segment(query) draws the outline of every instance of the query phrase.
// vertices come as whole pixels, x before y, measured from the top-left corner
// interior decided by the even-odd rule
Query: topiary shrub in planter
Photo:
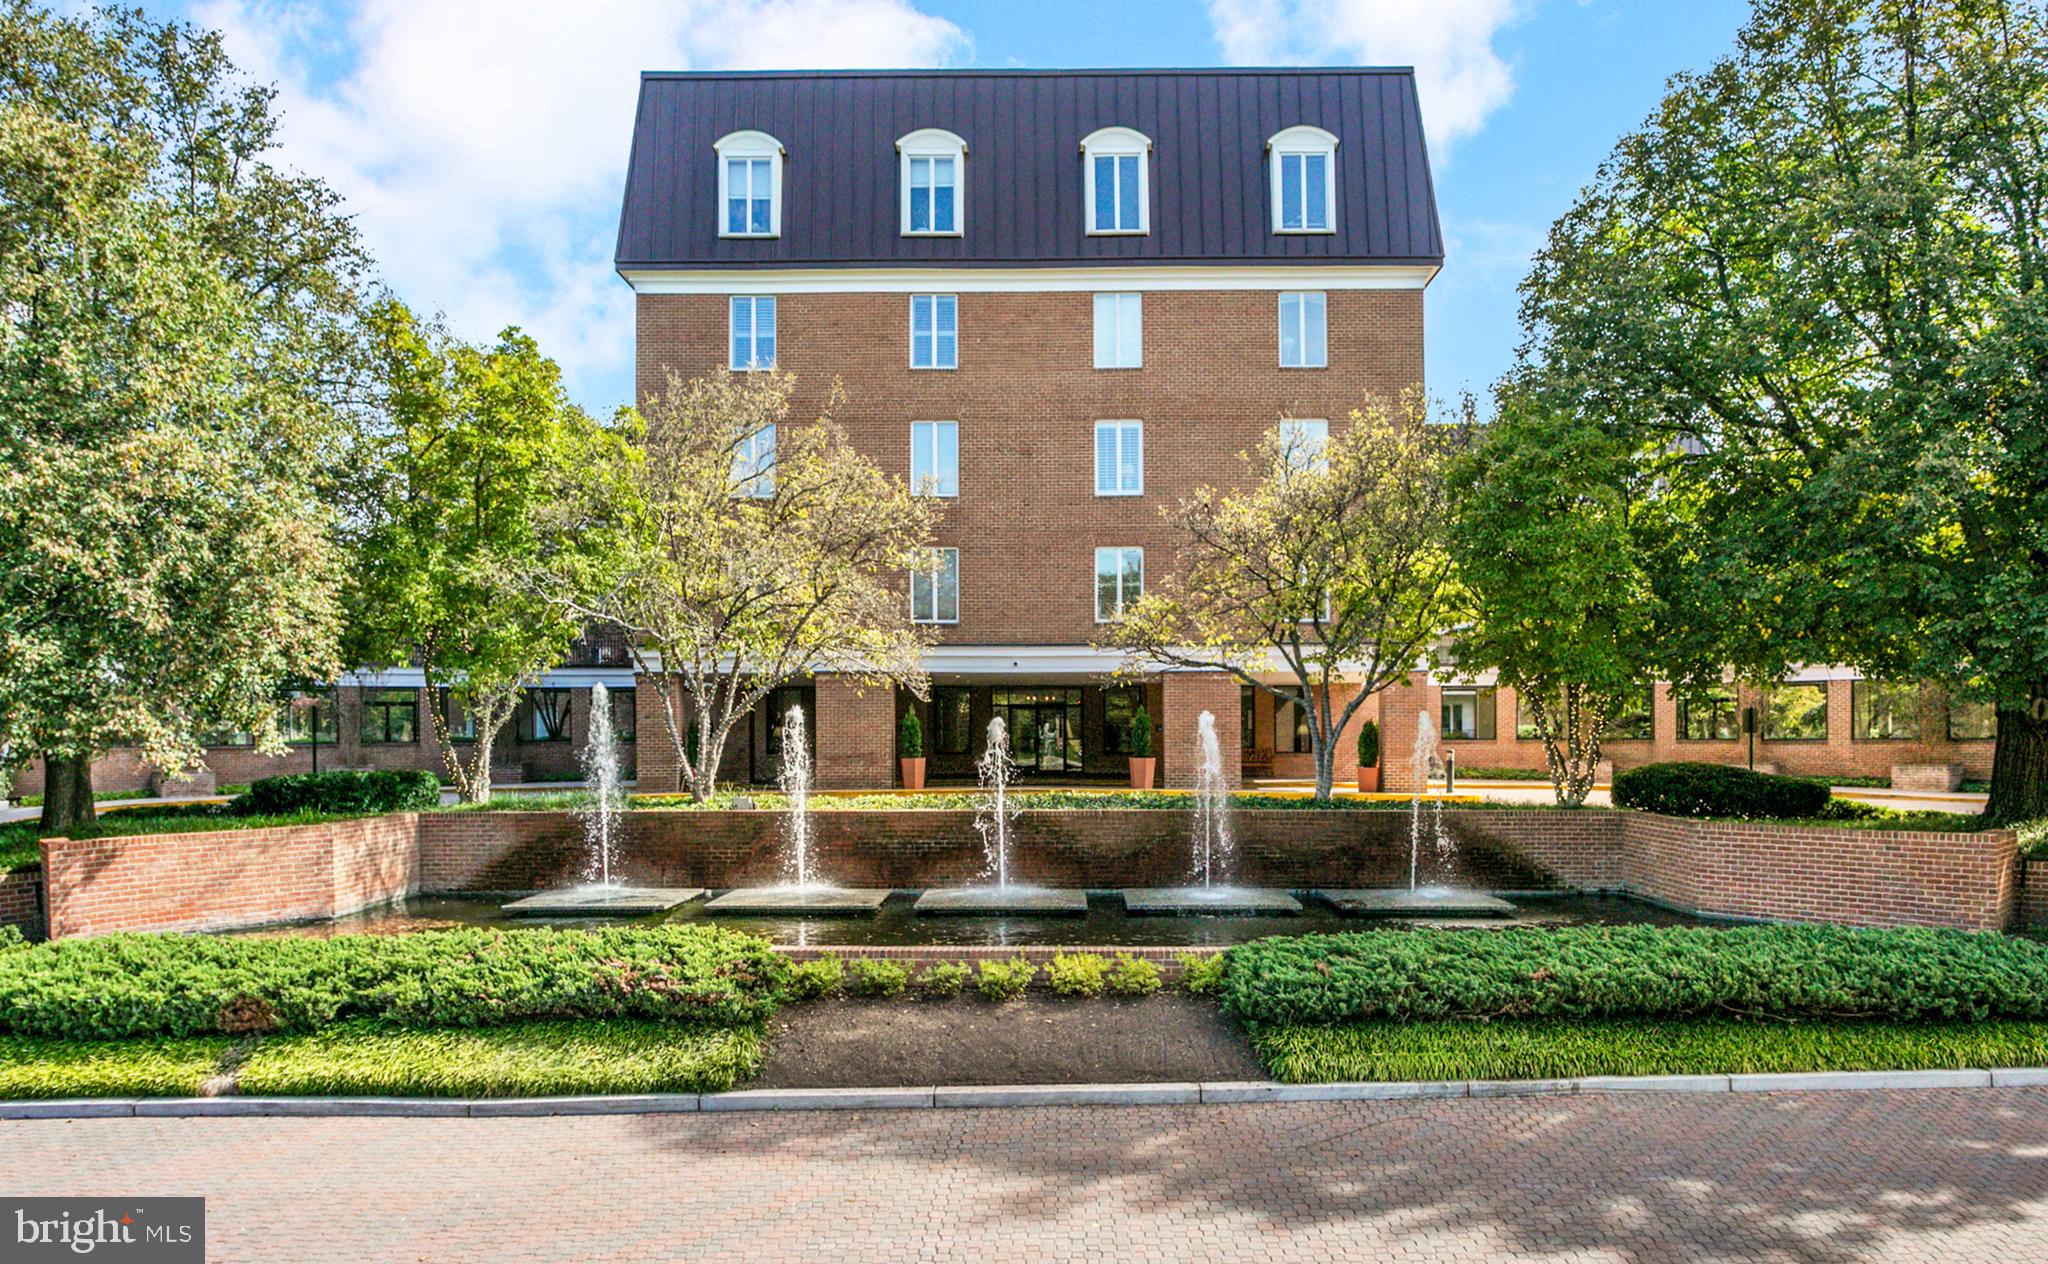
[[[1672,762],[1647,765],[1616,774],[1611,785],[1614,805],[1675,816],[1768,819],[1805,818],[1823,815],[1832,796],[1828,787],[1800,778],[1753,772],[1748,769],[1701,762]]]
[[[1148,711],[1140,706],[1132,718],[1130,733],[1128,761],[1130,784],[1133,789],[1149,790],[1153,787],[1156,768],[1153,740],[1153,725]]]
[[[1360,793],[1378,792],[1380,785],[1380,773],[1379,762],[1381,750],[1380,734],[1376,721],[1366,720],[1361,723],[1357,741],[1357,788]]]
[[[387,771],[338,770],[312,774],[281,775],[259,779],[229,803],[229,811],[237,815],[284,815],[303,812],[365,814],[427,810],[439,806],[441,787],[433,773],[423,770]]]
[[[921,723],[915,709],[906,709],[899,724],[899,760],[902,784],[905,789],[921,790],[925,785],[926,762]]]

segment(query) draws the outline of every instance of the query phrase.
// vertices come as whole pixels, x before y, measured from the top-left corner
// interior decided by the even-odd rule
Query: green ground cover
[[[197,1094],[203,1081],[214,1074],[234,1042],[227,1037],[106,1041],[78,1041],[31,1037],[0,1036],[0,1100],[135,1096],[188,1096]]]

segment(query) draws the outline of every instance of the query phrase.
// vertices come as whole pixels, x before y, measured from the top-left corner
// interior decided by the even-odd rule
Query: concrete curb
[[[840,1110],[1122,1106],[1361,1101],[1660,1093],[1807,1092],[2022,1087],[2048,1087],[2048,1068],[1983,1069],[1619,1077],[1536,1080],[1340,1082],[1292,1085],[1268,1081],[1039,1085],[889,1087],[832,1089],[759,1089],[703,1094],[634,1094],[511,1098],[283,1097],[125,1098],[0,1101],[0,1120],[222,1117],[421,1117],[464,1118]]]

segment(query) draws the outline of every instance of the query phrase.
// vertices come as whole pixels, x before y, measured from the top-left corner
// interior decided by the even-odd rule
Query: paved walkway
[[[209,1258],[264,1261],[913,1260],[1027,1261],[1562,1260],[2008,1261],[2048,1259],[2048,1090],[1995,1089],[1813,1094],[1609,1097],[1190,1107],[477,1120],[327,1119],[98,1120],[0,1123],[0,1194],[17,1195],[203,1194],[209,1198]]]

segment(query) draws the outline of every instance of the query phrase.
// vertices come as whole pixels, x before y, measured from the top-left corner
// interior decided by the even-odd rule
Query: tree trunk
[[[486,729],[481,726],[473,743],[469,767],[458,775],[460,797],[465,803],[488,804],[492,793],[491,777],[492,759],[498,725],[493,725]]]
[[[1314,796],[1317,801],[1327,801],[1331,799],[1333,790],[1334,740],[1325,739],[1315,743],[1314,760],[1316,772],[1316,785]]]
[[[1996,714],[1996,741],[1989,798],[1984,815],[1989,824],[2008,825],[2048,817],[2048,684],[2037,688],[2029,708],[1999,708]]]
[[[87,754],[82,756],[45,755],[44,799],[38,832],[43,836],[77,836],[91,832],[96,819],[91,778],[91,756]]]

